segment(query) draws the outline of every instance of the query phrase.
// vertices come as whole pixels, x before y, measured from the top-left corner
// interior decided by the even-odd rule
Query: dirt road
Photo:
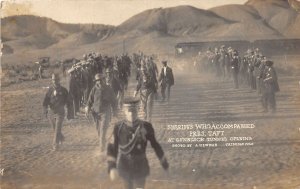
[[[261,113],[260,97],[256,92],[242,86],[238,89],[233,89],[233,81],[223,81],[216,79],[207,74],[192,73],[186,74],[176,73],[175,84],[171,92],[171,102],[162,104],[159,100],[155,101],[152,121],[156,131],[157,138],[163,146],[170,164],[170,169],[168,173],[163,171],[150,145],[147,152],[151,168],[151,174],[147,181],[147,189],[159,189],[166,188],[170,189],[221,188],[265,188],[300,188],[300,91],[297,80],[293,76],[279,75],[281,91],[276,95],[278,108],[276,114],[266,113]],[[59,151],[51,152],[51,144],[53,132],[47,120],[43,118],[41,105],[49,80],[42,80],[17,84],[1,89],[1,169],[4,173],[1,177],[1,188],[32,188],[36,189],[47,188],[64,188],[68,189],[81,188],[116,189],[121,188],[121,183],[109,181],[106,167],[105,156],[98,153],[97,136],[94,126],[83,116],[73,120],[64,122],[63,132],[67,140]],[[231,146],[225,142],[219,142],[217,147],[197,147],[187,148],[173,147],[170,138],[182,138],[192,136],[188,130],[174,130],[168,129],[168,125],[220,124],[252,124],[255,128],[241,129],[219,129],[227,139],[231,137],[250,137],[253,145],[247,146]],[[128,94],[132,94],[135,84],[133,79],[129,87]],[[208,130],[202,129],[206,134],[208,134]],[[124,117],[120,113],[119,118]],[[113,118],[112,122],[118,121]]]

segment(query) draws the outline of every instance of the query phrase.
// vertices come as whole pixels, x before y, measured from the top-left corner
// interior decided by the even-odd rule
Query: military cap
[[[125,98],[124,98],[123,102],[123,106],[126,107],[136,107],[138,104],[140,100],[138,99],[140,98],[131,97],[127,97]]]
[[[98,73],[95,75],[95,77],[94,81],[96,81],[104,79],[104,76],[102,74]]]
[[[270,60],[268,60],[265,62],[266,66],[272,66],[274,62]]]
[[[59,81],[60,79],[59,75],[57,73],[53,73],[51,79],[54,80]]]

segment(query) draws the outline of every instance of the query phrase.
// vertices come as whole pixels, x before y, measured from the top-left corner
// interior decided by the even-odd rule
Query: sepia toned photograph
[[[0,189],[300,189],[300,0],[107,0],[1,0],[1,39],[0,162]]]

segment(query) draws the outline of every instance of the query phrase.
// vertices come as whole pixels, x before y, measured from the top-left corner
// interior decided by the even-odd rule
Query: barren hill
[[[62,24],[51,19],[32,16],[16,16],[4,18],[1,24],[2,40],[5,45],[5,51],[4,62],[11,61],[21,53],[27,52],[28,57],[41,54],[49,56],[59,48],[60,58],[81,57],[83,53],[93,51],[110,54],[117,54],[123,52],[123,43],[125,43],[127,52],[142,50],[148,53],[160,52],[161,53],[173,53],[175,44],[179,42],[184,42],[226,40],[246,40],[286,38],[300,38],[300,18],[299,13],[292,9],[286,0],[250,0],[243,5],[228,5],[216,7],[208,10],[204,10],[189,6],[182,6],[167,8],[158,8],[144,11],[130,18],[118,26],[110,26],[98,24]]]
[[[153,31],[157,31],[165,34],[177,36],[192,35],[198,34],[206,30],[219,25],[228,24],[232,22],[217,15],[210,11],[199,9],[189,6],[179,6],[177,7],[167,8],[163,9],[161,8],[148,10],[134,16],[123,23],[117,27],[118,33],[123,33],[130,32],[138,30],[142,32],[139,33],[148,33]]]
[[[288,37],[289,37],[290,32],[287,28],[298,26],[298,28],[300,27],[300,23],[297,18],[300,15],[295,10],[291,8],[287,0],[250,0],[244,5],[249,6],[250,6],[256,9],[261,17],[262,17],[269,26]],[[300,34],[298,34],[298,37],[300,37]]]
[[[14,16],[1,19],[1,31],[2,37],[5,41],[15,52],[18,51],[38,49],[44,49],[52,45],[60,42],[73,36],[74,41],[74,36],[79,35],[76,39],[81,37],[83,40],[82,42],[78,42],[78,44],[84,44],[88,42],[98,42],[93,40],[85,39],[89,36],[84,36],[84,34],[93,35],[100,39],[104,38],[109,33],[113,33],[114,29],[113,26],[89,24],[64,24],[60,23],[48,18],[46,18],[28,15],[21,16]],[[83,32],[83,36],[80,37],[81,32]]]

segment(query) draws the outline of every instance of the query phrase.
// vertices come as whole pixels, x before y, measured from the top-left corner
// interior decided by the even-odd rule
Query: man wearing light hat
[[[87,102],[87,106],[85,110],[87,114],[91,111],[93,116],[99,139],[100,149],[102,151],[104,151],[106,143],[106,134],[109,124],[111,117],[111,109],[113,109],[113,114],[116,115],[117,111],[117,107],[116,98],[114,94],[113,90],[110,86],[105,84],[105,80],[104,75],[98,73],[98,74],[95,75],[95,84],[91,91]]]
[[[170,97],[170,89],[174,84],[174,78],[172,70],[168,65],[167,67],[167,61],[162,61],[163,67],[161,70],[161,72],[159,78],[159,82],[161,82],[161,90],[162,100],[164,101],[166,97],[165,92],[167,88],[167,101],[169,101]]]
[[[71,111],[72,106],[67,89],[61,86],[60,83],[60,79],[58,74],[52,74],[52,86],[50,86],[45,96],[43,103],[44,113],[45,117],[49,119],[50,123],[55,131],[53,141],[53,149],[54,151],[58,149],[59,145],[60,144],[64,141],[64,137],[61,131],[64,118],[65,114],[65,110],[64,108],[66,105],[67,109],[67,119],[71,119],[74,118]],[[48,111],[48,107],[50,107],[50,112]]]
[[[151,123],[138,119],[138,108],[139,100],[135,98],[125,98],[123,108],[125,115],[126,119],[115,124],[113,132],[113,143],[109,144],[107,149],[108,161],[108,171],[110,175],[111,180],[115,180],[119,176],[123,179],[124,183],[124,188],[127,189],[144,188],[146,179],[150,172],[148,161],[146,155],[147,142],[149,141],[157,156],[160,161],[160,163],[165,170],[167,170],[169,166],[168,162],[164,155],[164,152],[155,137],[154,129]]]

